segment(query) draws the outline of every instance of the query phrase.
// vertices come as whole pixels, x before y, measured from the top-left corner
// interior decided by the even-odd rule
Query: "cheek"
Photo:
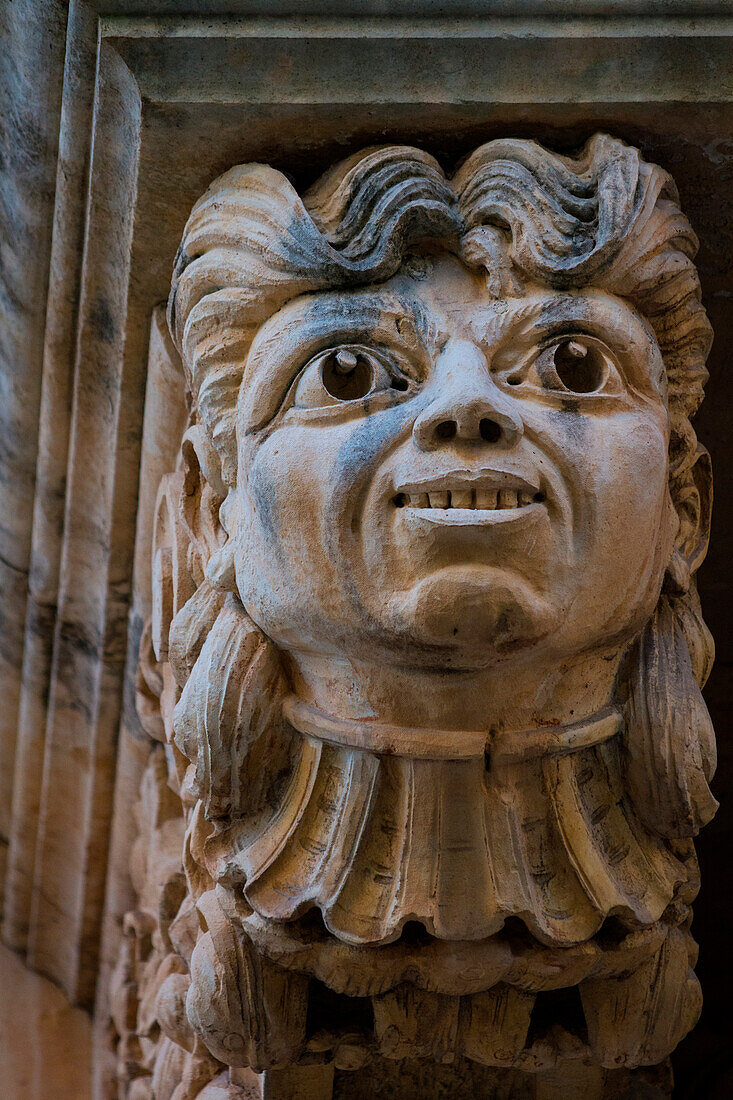
[[[240,469],[246,473],[241,480],[241,534],[238,557],[242,580],[240,590],[246,586],[250,592],[266,585],[284,604],[304,595],[304,585],[319,604],[330,607],[341,584],[339,580],[340,539],[351,527],[348,512],[355,495],[354,482],[369,464],[358,445],[360,421],[315,427],[294,424],[282,427],[251,451],[240,454]]]
[[[302,433],[281,431],[273,434],[254,451],[245,467],[247,472],[242,487],[242,525],[250,548],[262,558],[257,567],[267,568],[270,559],[281,569],[287,559],[295,560],[304,553],[307,547],[320,539],[320,519],[325,503],[329,458],[326,449],[315,450],[311,442],[300,438]]]
[[[645,608],[650,599],[655,599],[671,549],[672,513],[667,486],[668,480],[667,437],[661,425],[634,417],[624,417],[617,423],[607,423],[593,453],[595,457],[586,464],[585,478],[588,489],[585,501],[586,517],[581,529],[579,550],[587,585],[595,589],[598,602],[605,603],[608,613],[632,614],[637,607]]]
[[[668,475],[667,436],[658,424],[635,417],[624,417],[618,422],[607,423],[593,452],[598,456],[589,466],[588,475],[592,490],[592,501],[605,524],[618,525],[620,536],[645,535],[647,543],[656,541],[667,491]]]
[[[300,637],[309,637],[315,618],[324,613],[333,598],[334,580],[332,569],[323,548],[323,516],[327,501],[327,468],[331,460],[325,448],[317,452],[300,438],[301,432],[288,433],[284,431],[275,433],[250,453],[240,456],[240,509],[237,532],[235,561],[238,592],[247,610],[265,631],[284,645]]]

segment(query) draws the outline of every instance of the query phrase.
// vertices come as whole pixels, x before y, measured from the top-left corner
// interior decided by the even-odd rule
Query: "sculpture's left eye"
[[[605,380],[607,369],[606,361],[599,349],[584,341],[575,339],[564,341],[552,349],[552,366],[561,384],[570,391],[578,393],[590,393],[599,389]]]
[[[316,408],[338,405],[359,400],[378,392],[391,389],[404,393],[409,387],[407,379],[398,371],[370,349],[355,345],[332,348],[315,356],[304,367],[296,387],[293,403],[298,408]]]
[[[520,365],[504,371],[504,379],[507,384],[514,387],[526,385],[529,389],[576,396],[620,393],[623,387],[622,375],[612,352],[599,339],[584,335],[573,335],[556,340],[542,347]]]
[[[613,364],[609,355],[599,343],[583,337],[574,337],[559,341],[542,350],[535,362],[535,370],[543,387],[552,390],[565,391],[574,394],[592,394],[601,391],[613,370]]]

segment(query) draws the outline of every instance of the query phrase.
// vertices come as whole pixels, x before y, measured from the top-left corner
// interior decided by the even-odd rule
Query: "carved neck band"
[[[617,707],[609,706],[576,723],[555,725],[511,732],[468,731],[396,726],[369,719],[343,719],[320,709],[291,694],[284,701],[284,714],[289,723],[303,734],[331,744],[382,754],[441,760],[463,760],[483,756],[488,750],[492,763],[508,763],[541,757],[562,755],[601,743],[617,735],[623,722]]]

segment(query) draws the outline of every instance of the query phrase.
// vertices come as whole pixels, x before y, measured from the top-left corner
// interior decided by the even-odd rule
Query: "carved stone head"
[[[488,995],[509,997],[524,1023],[512,1040],[463,1037],[452,1050],[491,1065],[528,1064],[525,1042],[535,996],[545,988],[581,988],[590,1056],[603,1065],[634,1065],[665,1057],[700,1008],[684,929],[697,878],[690,838],[713,814],[714,737],[700,691],[713,655],[693,585],[710,526],[710,467],[689,422],[702,397],[710,335],[692,259],[697,245],[670,177],[620,141],[597,134],[577,157],[557,156],[531,141],[494,140],[473,152],[450,179],[427,153],[401,145],[367,149],[338,164],[301,197],[283,174],[261,165],[240,165],[215,181],[190,214],[176,265],[168,316],[190,388],[193,416],[184,443],[190,587],[173,620],[167,651],[180,692],[172,727],[189,806],[188,874],[209,928],[189,998],[189,1018],[217,1058],[233,1052],[213,1036],[211,958],[219,958],[217,919],[279,967],[310,975],[340,994],[373,996],[377,1030],[391,990],[413,988],[470,1002],[477,1020]],[[603,1016],[624,974],[649,988],[653,967],[659,1004],[684,995],[677,1022],[640,1020],[624,1039],[609,1036]],[[241,1045],[254,1065],[268,1062],[244,1030]]]

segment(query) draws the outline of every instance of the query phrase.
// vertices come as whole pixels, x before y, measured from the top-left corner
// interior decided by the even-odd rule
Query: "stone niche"
[[[87,1061],[90,1096],[131,1100],[271,1100],[387,1097],[618,1098],[729,1094],[728,792],[733,776],[727,752],[731,529],[728,348],[733,274],[731,15],[725,3],[365,3],[25,3],[8,7],[6,263],[2,480],[4,608],[1,810],[4,942],[94,1019],[94,1057],[80,1040],[72,1080],[55,1048],[17,1095],[77,1097]],[[34,1048],[52,1041],[39,1023]]]

